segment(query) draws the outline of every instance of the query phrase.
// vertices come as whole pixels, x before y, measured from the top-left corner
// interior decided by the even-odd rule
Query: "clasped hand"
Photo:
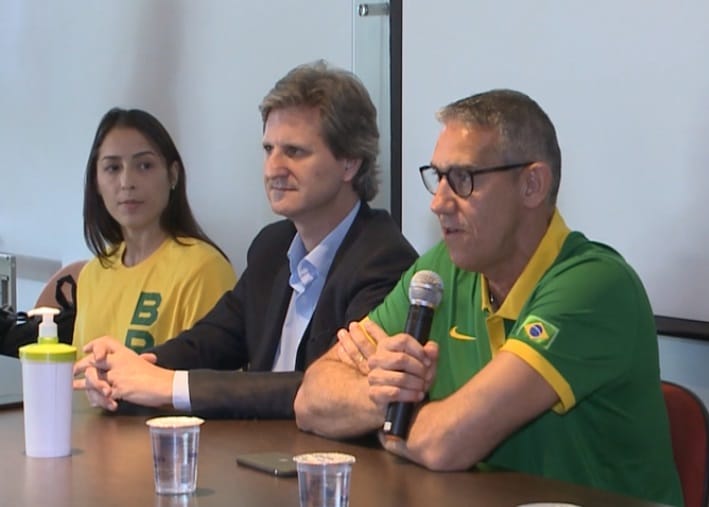
[[[434,342],[430,341],[422,345],[410,335],[403,333],[389,336],[375,323],[368,319],[361,322],[351,322],[347,329],[342,329],[336,334],[339,342],[338,356],[341,361],[355,368],[368,378],[369,387],[369,397],[377,405],[384,406],[392,402],[417,402],[422,400],[430,388],[435,377],[438,354],[438,345]]]
[[[84,390],[92,406],[98,406],[114,412],[118,407],[118,400],[124,400],[147,406],[158,406],[171,402],[173,372],[156,366],[156,356],[150,353],[138,354],[110,337],[106,336],[89,342],[84,348],[85,357],[76,362],[73,369],[75,379],[73,383],[74,389]]]

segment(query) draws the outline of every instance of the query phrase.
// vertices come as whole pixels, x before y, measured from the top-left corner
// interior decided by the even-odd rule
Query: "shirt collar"
[[[537,248],[497,312],[498,315],[506,319],[517,320],[523,306],[536,285],[558,256],[565,241],[570,231],[556,208],[549,226]],[[489,301],[489,291],[487,279],[482,274],[482,309],[494,312]]]
[[[297,232],[292,241],[287,254],[289,260],[290,276],[289,282],[292,288],[298,292],[302,292],[316,278],[324,275],[328,272],[337,251],[354,220],[361,206],[361,201],[358,200],[350,211],[338,225],[317,245],[308,253],[300,236]]]

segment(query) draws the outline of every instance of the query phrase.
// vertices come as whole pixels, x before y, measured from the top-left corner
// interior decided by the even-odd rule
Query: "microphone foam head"
[[[443,295],[443,283],[441,278],[437,273],[427,270],[422,270],[415,273],[411,280],[408,293],[411,304],[425,306],[432,308],[436,308],[439,304]]]

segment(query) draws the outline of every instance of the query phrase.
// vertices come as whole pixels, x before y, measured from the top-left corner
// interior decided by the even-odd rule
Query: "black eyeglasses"
[[[473,190],[473,179],[474,175],[512,170],[527,166],[534,162],[530,161],[528,162],[511,164],[479,169],[472,166],[452,166],[447,171],[443,171],[432,165],[426,165],[419,168],[420,174],[425,187],[431,194],[435,194],[441,179],[445,177],[449,185],[455,194],[463,198],[470,196]]]

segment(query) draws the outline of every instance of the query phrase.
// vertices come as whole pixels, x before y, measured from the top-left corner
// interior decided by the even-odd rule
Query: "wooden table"
[[[23,413],[20,408],[0,410],[0,506],[52,507],[77,506],[151,506],[208,507],[212,506],[279,507],[298,507],[297,479],[275,477],[236,465],[235,456],[240,453],[278,450],[295,454],[312,451],[336,450],[356,456],[351,485],[350,507],[399,507],[512,506],[535,501],[569,502],[584,506],[650,507],[654,504],[584,487],[517,473],[434,473],[382,451],[374,440],[336,442],[300,432],[290,420],[268,421],[209,420],[202,427],[200,439],[198,489],[194,496],[158,496],[154,492],[151,449],[148,429],[144,423],[148,416],[105,415],[87,405],[82,393],[75,393],[73,421],[73,451],[71,457],[47,459],[29,458],[24,455]]]

